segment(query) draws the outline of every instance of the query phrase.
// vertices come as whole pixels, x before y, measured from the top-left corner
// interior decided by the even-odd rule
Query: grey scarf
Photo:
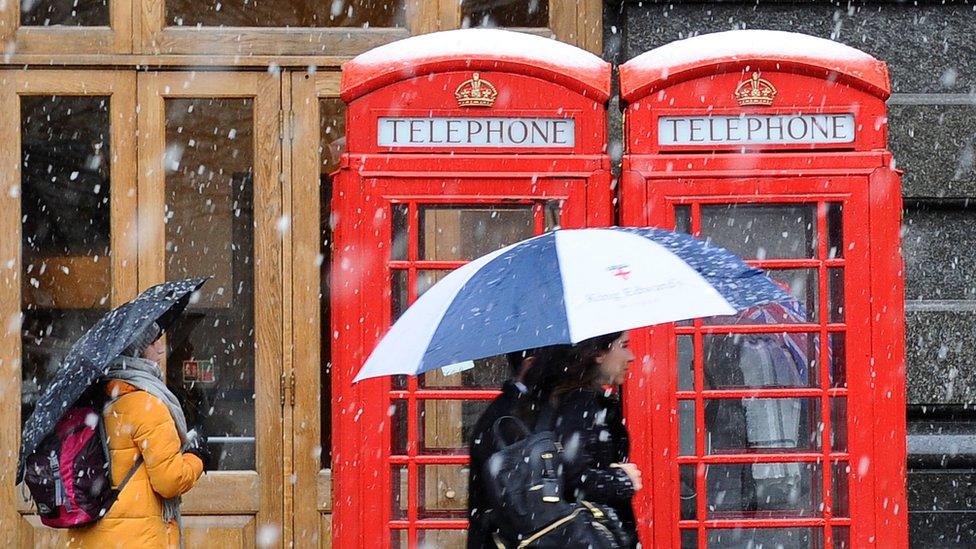
[[[181,442],[181,446],[185,446],[187,441],[187,426],[185,416],[177,397],[166,386],[159,364],[146,359],[119,355],[110,365],[104,377],[108,379],[117,379],[125,382],[156,397],[166,405],[174,421]],[[180,545],[183,546],[183,526],[180,510],[181,496],[163,500],[163,517],[165,521],[176,520],[180,530]]]

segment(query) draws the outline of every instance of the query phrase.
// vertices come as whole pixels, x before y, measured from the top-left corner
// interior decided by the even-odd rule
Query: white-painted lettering
[[[380,117],[377,122],[377,145],[387,147],[469,148],[474,147],[507,148],[563,148],[575,146],[575,120],[571,118],[459,117]]]

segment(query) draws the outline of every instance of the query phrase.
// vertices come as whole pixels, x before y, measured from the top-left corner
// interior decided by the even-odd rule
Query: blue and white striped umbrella
[[[613,228],[558,230],[525,240],[483,256],[450,273],[424,293],[389,329],[354,380],[397,374],[415,375],[440,367],[514,351],[550,345],[576,343],[599,335],[646,326],[712,315],[731,315],[746,308],[793,298],[757,269],[749,266],[734,254],[684,234],[655,228]]]

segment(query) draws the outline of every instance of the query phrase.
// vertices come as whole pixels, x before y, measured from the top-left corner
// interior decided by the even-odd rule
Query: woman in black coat
[[[625,332],[592,338],[575,345],[565,361],[530,371],[526,383],[535,402],[551,406],[556,410],[552,428],[563,448],[563,476],[565,488],[564,497],[570,501],[581,499],[610,506],[617,512],[624,530],[630,535],[634,547],[637,543],[636,525],[631,501],[635,492],[642,487],[640,472],[634,464],[629,462],[629,438],[624,424],[620,400],[613,389],[623,382],[628,365],[635,358],[628,347],[629,335]]]

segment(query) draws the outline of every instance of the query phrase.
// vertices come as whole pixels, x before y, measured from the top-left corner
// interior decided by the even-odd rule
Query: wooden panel
[[[139,256],[138,260],[139,288],[144,289],[165,279],[165,266],[162,260],[165,252],[165,228],[164,224],[165,198],[165,169],[163,164],[165,147],[165,107],[163,97],[158,91],[161,85],[159,73],[145,73],[138,76],[138,168],[138,198]]]
[[[317,499],[316,481],[321,467],[320,396],[320,351],[321,325],[319,301],[320,275],[318,262],[320,221],[319,216],[319,103],[317,91],[318,75],[294,74],[292,78],[291,122],[293,126],[293,139],[291,145],[291,197],[293,216],[292,226],[293,328],[293,365],[296,378],[296,404],[293,408],[294,473],[299,481],[295,483],[294,505],[295,531],[301,531],[318,522]]]
[[[247,514],[259,508],[261,501],[260,495],[262,480],[255,471],[213,471],[203,475],[193,489],[183,496],[183,508],[189,512],[200,514]]]
[[[319,545],[320,549],[332,549],[332,521],[333,515],[329,514],[321,514],[320,531],[319,539],[320,541]]]
[[[294,357],[292,351],[293,323],[293,257],[294,237],[292,224],[294,204],[292,200],[292,165],[290,156],[282,155],[280,159],[281,171],[281,219],[288,221],[278,225],[282,240],[281,274],[282,286],[282,330],[281,341],[284,346],[282,350],[282,380],[290,380],[285,390],[290,393],[282,404],[282,466],[284,475],[294,471],[294,421],[293,412],[295,404],[294,385]],[[282,141],[288,140],[290,146],[293,133],[293,99],[291,94],[292,78],[284,78],[281,82],[281,108],[283,113],[289,113],[283,117]],[[283,502],[284,516],[293,516],[295,483],[286,483],[283,487]],[[285,520],[282,524],[283,539],[290,540],[294,539],[294,520]]]
[[[450,449],[467,448],[462,436],[462,402],[455,400],[425,400],[423,408],[425,412],[423,419],[424,444],[425,448]]]
[[[331,470],[322,470],[317,477],[317,491],[318,495],[317,508],[320,511],[332,511],[332,492],[333,482]]]
[[[406,9],[406,13],[407,21],[411,35],[417,35],[433,32],[440,30],[439,11],[439,2],[427,0],[407,0]]]
[[[279,55],[305,55],[326,52],[331,55],[354,56],[381,45],[408,37],[409,30],[396,28],[382,29],[339,28],[335,29],[264,28],[209,27],[199,28],[166,27],[152,32],[147,42],[149,46],[144,53],[179,54],[198,54],[202,52],[218,54],[248,55],[252,54]]]
[[[578,2],[578,12],[577,17],[579,41],[578,46],[597,55],[602,57],[603,49],[603,7],[602,2],[595,0],[582,0]]]
[[[11,53],[11,45],[10,38],[14,35],[19,24],[19,2],[15,3],[7,2],[0,11],[0,43],[4,44],[3,49],[5,54]]]
[[[135,298],[138,292],[138,246],[137,215],[138,199],[137,195],[136,112],[136,77],[133,72],[114,72],[115,78],[111,83],[111,120],[112,130],[110,147],[112,152],[111,165],[111,230],[112,252],[112,307],[116,306]],[[86,80],[93,75],[92,71],[75,71]]]
[[[331,56],[353,56],[378,46],[409,36],[411,31],[405,28],[289,28],[223,27],[174,27],[165,25],[164,0],[142,0],[140,8],[135,13],[135,20],[137,52],[159,54],[224,54],[248,56],[257,55],[304,55],[327,54]],[[422,0],[410,0],[418,5],[412,8],[408,2],[408,29],[428,28],[432,17],[428,14],[435,9]],[[313,61],[304,65],[320,65]]]
[[[317,76],[314,79],[308,78],[313,82],[315,95],[313,99],[316,104],[320,98],[339,98],[341,74],[337,73],[324,73]],[[313,124],[315,128],[319,128],[320,122],[318,117],[308,121]],[[318,159],[316,159],[316,177],[318,174]],[[304,79],[304,75],[299,75]]]
[[[109,26],[85,27],[63,26],[37,27],[33,26],[27,27],[20,26],[20,2],[6,2],[7,8],[0,12],[0,35],[6,52],[36,53],[86,54],[103,53],[128,53],[132,51],[132,0],[111,0]],[[8,42],[10,35],[14,39]]]
[[[257,545],[254,516],[217,515],[213,516],[184,516],[185,547],[190,548],[221,547],[227,549],[233,548],[250,549]],[[66,547],[72,537],[72,530],[46,528],[41,524],[39,518],[33,514],[21,518],[20,533],[18,547],[25,549],[60,549]],[[262,541],[274,542],[275,533],[272,528],[261,532]]]
[[[467,508],[468,492],[468,466],[445,465],[441,466],[435,466],[429,465],[424,468],[422,503],[426,510],[462,511]]]
[[[578,2],[562,2],[550,0],[549,5],[550,27],[556,38],[560,41],[575,45],[579,45],[578,23],[577,24],[578,12]]]
[[[134,42],[136,53],[158,53],[157,43],[155,43],[156,35],[162,28],[164,20],[164,0],[141,0],[133,13],[133,24],[135,37]]]
[[[282,358],[285,351],[282,336],[282,246],[279,220],[282,215],[282,201],[280,181],[281,163],[281,143],[278,117],[280,110],[280,79],[275,75],[264,73],[248,74],[253,80],[255,121],[254,142],[255,303],[254,309],[261,312],[255,317],[256,375],[255,379],[257,443],[256,447],[257,469],[262,481],[261,508],[258,519],[259,527],[280,527],[282,520],[283,477],[281,448],[282,430],[279,391],[281,386]],[[279,541],[264,546],[281,547]]]
[[[66,547],[72,537],[72,530],[52,529],[42,525],[38,516],[34,515],[28,515],[18,518],[18,527],[14,531],[19,530],[20,534],[17,546],[23,549],[60,549]]]
[[[48,69],[61,66],[127,67],[145,69],[153,69],[167,67],[231,67],[235,68],[248,67],[259,67],[266,68],[272,64],[282,67],[296,67],[305,68],[311,66],[320,68],[338,67],[352,57],[348,55],[335,55],[331,52],[327,55],[249,55],[245,56],[222,54],[207,55],[195,54],[180,55],[170,54],[153,55],[149,54],[57,54],[25,53],[16,52],[11,55],[0,57],[0,67],[5,66],[22,69],[26,66]]]
[[[466,542],[466,532],[462,530],[429,530],[424,532],[423,537],[423,546],[428,547],[435,547],[441,549],[464,549]]]
[[[257,541],[261,542],[261,547],[270,547],[280,544],[280,534],[275,534],[274,530],[268,528],[256,533],[256,525],[254,516],[230,516],[226,515],[212,516],[188,516],[184,514],[183,518],[185,539],[185,548],[198,548],[219,547],[223,549],[237,548],[248,549],[255,547]]]
[[[438,4],[439,10],[439,15],[438,17],[440,26],[438,30],[447,30],[460,28],[462,20],[461,2],[449,0],[439,0]]]

